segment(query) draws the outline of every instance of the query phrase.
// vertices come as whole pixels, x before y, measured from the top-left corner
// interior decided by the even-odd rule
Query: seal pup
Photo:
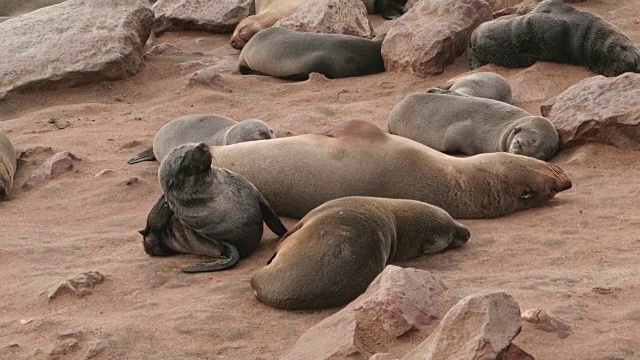
[[[437,93],[454,95],[463,94],[469,96],[491,99],[507,103],[511,103],[512,99],[512,89],[506,79],[500,75],[492,72],[474,72],[476,73],[464,74],[449,80],[447,84],[427,90],[427,93]]]
[[[482,153],[502,152],[533,157],[540,160],[549,160],[557,153],[559,146],[559,137],[555,128],[551,122],[543,117],[533,115],[515,106],[496,100],[474,97],[464,97],[430,93],[418,93],[409,95],[393,107],[387,121],[389,133],[410,139],[442,152],[454,154],[474,155]]]
[[[146,149],[128,160],[129,165],[145,161],[162,160],[174,147],[188,143],[204,142],[209,145],[227,145],[241,142],[271,139],[275,138],[273,131],[266,123],[257,119],[249,119],[239,122],[233,120],[223,116],[199,114],[183,116],[173,120],[163,126],[157,133],[154,139],[153,147]]]
[[[419,201],[368,197],[346,197],[327,202],[311,211],[296,224],[282,239],[275,254],[266,266],[252,275],[251,284],[257,298],[270,306],[293,310],[310,310],[334,307],[346,304],[362,294],[377,275],[392,261],[402,261],[428,254],[434,254],[449,248],[458,247],[467,242],[471,234],[465,226],[454,220],[442,209]]]
[[[528,14],[507,19],[498,19],[480,24],[473,32],[468,51],[470,68],[474,69],[489,62],[508,67],[527,67],[538,61],[548,61],[585,66],[596,73],[606,76],[617,76],[627,72],[640,72],[640,51],[629,38],[613,25],[595,14],[573,8],[559,0],[544,0]]]
[[[204,143],[189,143],[173,148],[161,163],[158,173],[158,178],[164,194],[155,205],[148,217],[146,228],[140,232],[143,236],[144,249],[151,255],[169,255],[173,253],[189,253],[217,258],[213,262],[200,264],[183,269],[186,272],[199,272],[223,270],[233,266],[241,259],[251,254],[263,235],[263,220],[276,235],[283,236],[287,230],[279,218],[264,198],[253,185],[241,176],[228,170],[211,166],[213,159],[209,146]]]
[[[13,187],[13,181],[17,166],[17,160],[15,150],[12,144],[6,135],[0,131],[0,201],[8,200],[7,199]]]
[[[279,215],[299,219],[316,207],[330,200],[348,196],[366,196],[417,200],[442,208],[455,219],[490,218],[546,204],[556,193],[572,188],[571,180],[560,167],[529,157],[504,153],[482,154],[466,158],[458,158],[444,154],[419,143],[399,136],[387,134],[370,122],[353,120],[341,123],[316,133],[264,141],[248,142],[213,148],[217,166],[223,167],[241,175],[257,187]]]
[[[282,28],[274,27],[261,31],[253,37],[242,50],[239,57],[239,71],[243,74],[251,74],[268,75],[290,80],[306,80],[311,72],[321,73],[328,78],[343,78],[383,72],[385,68],[381,53],[381,46],[384,35],[371,40],[349,35],[313,33],[304,33]]]

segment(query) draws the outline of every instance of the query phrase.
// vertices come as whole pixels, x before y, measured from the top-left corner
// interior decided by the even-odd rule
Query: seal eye
[[[532,198],[534,195],[534,193],[530,191],[529,191],[527,192],[526,192],[520,197],[522,200],[526,200]]]

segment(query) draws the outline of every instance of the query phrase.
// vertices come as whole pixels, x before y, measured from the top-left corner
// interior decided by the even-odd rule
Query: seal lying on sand
[[[263,141],[249,142],[213,148],[217,166],[223,167],[241,175],[257,187],[280,216],[300,218],[316,207],[330,200],[348,196],[367,196],[417,200],[440,207],[454,218],[490,218],[545,204],[559,192],[569,189],[572,185],[567,175],[560,167],[528,157],[503,153],[482,154],[466,158],[458,158],[446,155],[409,139],[384,133],[376,126],[365,121],[347,121],[317,133]]]
[[[625,72],[640,72],[640,51],[629,38],[611,24],[598,16],[588,12],[575,9],[559,0],[544,0],[529,14],[506,19],[499,19],[483,23],[473,31],[468,51],[470,66],[472,70],[489,62],[508,67],[527,67],[540,60],[583,65],[595,72],[607,76],[617,76]]]
[[[146,149],[127,161],[130,164],[157,159],[161,161],[174,147],[184,144],[202,142],[213,146],[226,145],[248,141],[271,139],[275,138],[273,131],[267,124],[260,120],[250,119],[238,122],[223,116],[215,115],[188,115],[176,119],[166,124],[159,130],[154,139],[153,147]]]
[[[17,160],[15,150],[9,139],[0,131],[0,201],[3,201],[7,199],[12,189],[14,177],[17,166]]]
[[[490,72],[475,72],[477,73],[464,74],[449,80],[445,85],[430,89],[425,92],[429,93],[452,94],[454,95],[461,94],[469,96],[491,99],[507,103],[511,103],[512,99],[512,89],[506,79],[498,74]]]
[[[266,266],[252,275],[251,284],[259,301],[278,308],[297,310],[329,308],[346,304],[364,292],[371,282],[389,262],[406,260],[427,254],[432,254],[464,244],[469,239],[470,233],[466,227],[451,218],[444,210],[419,201],[365,197],[346,197],[327,202],[311,211],[284,236],[275,255]]]
[[[496,100],[473,97],[466,97],[429,93],[415,93],[407,96],[393,108],[387,120],[389,133],[408,138],[442,152],[454,154],[476,155],[481,153],[504,152],[532,157],[542,160],[549,160],[557,153],[559,146],[559,138],[556,130],[549,120],[539,116],[534,116],[519,108]]]
[[[242,177],[228,170],[212,167],[212,157],[209,146],[203,143],[195,144],[181,145],[173,149],[161,163],[158,176],[164,194],[153,208],[148,217],[146,228],[140,232],[143,236],[144,249],[151,255],[170,255],[174,253],[188,253],[213,257],[218,260],[182,269],[186,272],[198,272],[224,270],[233,266],[242,258],[248,256],[259,242],[263,232],[263,220],[274,233],[280,236],[284,235],[287,230],[269,204],[253,185]]]
[[[243,74],[251,74],[268,75],[290,80],[306,80],[311,72],[318,72],[329,78],[341,78],[371,74],[381,72],[385,70],[381,53],[382,37],[371,40],[349,35],[313,33],[304,33],[281,28],[274,27],[261,31],[252,38],[242,50],[239,57],[239,71]]]

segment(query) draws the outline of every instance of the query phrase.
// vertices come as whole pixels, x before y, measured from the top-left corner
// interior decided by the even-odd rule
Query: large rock
[[[616,77],[594,76],[583,80],[572,86],[556,97],[549,100],[541,106],[541,113],[551,121],[557,129],[560,139],[561,147],[565,148],[589,142],[599,142],[622,147],[636,147],[640,139],[640,74],[632,73],[626,73]]]
[[[376,344],[390,340],[402,335],[412,329],[428,325],[437,318],[437,302],[441,293],[447,289],[443,282],[426,271],[389,265],[372,282],[365,293],[341,310],[312,327],[299,338],[289,353],[283,358],[288,360],[301,359],[309,360],[318,359],[335,359],[349,356],[366,359],[380,351],[374,348]]]
[[[401,17],[397,20],[388,32],[382,46],[382,53],[386,70],[408,70],[416,75],[424,77],[442,73],[445,67],[453,62],[456,56],[462,55],[466,51],[472,31],[483,22],[491,20],[492,16],[490,6],[483,0],[421,0]]]
[[[512,296],[504,292],[486,292],[467,296],[449,310],[435,331],[421,344],[404,356],[401,360],[504,360],[507,354],[518,349],[515,348],[510,350],[511,342],[519,333],[521,329],[520,307]]]
[[[0,59],[0,99],[12,92],[35,88],[52,88],[74,86],[106,80],[122,79],[135,74],[143,68],[143,46],[149,35],[153,21],[153,13],[148,6],[148,0],[69,0],[60,4],[40,9],[24,15],[0,23],[0,48],[2,52]]]
[[[352,35],[367,38],[373,37],[373,32],[367,16],[367,8],[361,0],[315,0],[309,1],[300,6],[293,14],[276,22],[273,26],[285,28],[301,32],[309,32]]]
[[[203,30],[215,33],[227,33],[232,32],[239,22],[248,16],[253,12],[254,1],[250,0],[217,0],[213,1],[203,0],[159,0],[153,6],[156,15],[156,19],[153,28],[154,32],[161,32],[169,30]]]

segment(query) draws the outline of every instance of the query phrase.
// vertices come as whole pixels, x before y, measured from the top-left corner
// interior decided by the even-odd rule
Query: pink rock
[[[48,181],[73,168],[73,159],[79,159],[67,151],[63,151],[55,154],[48,159],[32,173],[28,180],[22,185],[23,189],[29,190]]]
[[[505,353],[500,355],[497,360],[535,360],[534,357],[527,353],[523,350],[514,344],[511,344]]]
[[[522,320],[534,324],[536,329],[544,331],[557,333],[559,338],[563,339],[569,336],[572,332],[571,326],[554,314],[541,309],[528,309],[522,315]]]
[[[273,26],[285,28],[301,32],[308,32],[352,35],[366,38],[370,38],[374,35],[367,16],[367,8],[361,0],[315,0],[306,2],[302,5],[291,15],[276,22]]]
[[[213,1],[193,0],[158,0],[153,6],[156,16],[155,22],[153,28],[154,32],[161,32],[175,30],[203,30],[215,33],[227,33],[232,32],[239,22],[251,14],[253,10],[253,1],[249,0],[217,0]]]
[[[626,73],[616,77],[594,76],[583,80],[572,86],[558,96],[549,100],[541,106],[541,113],[553,123],[559,134],[561,147],[566,148],[588,142],[599,142],[621,147],[636,147],[640,139],[640,74],[632,73]]]
[[[442,281],[423,270],[388,265],[368,287],[367,291],[340,311],[316,324],[299,338],[291,350],[283,359],[336,359],[358,354],[366,358],[378,352],[368,344],[375,344],[381,340],[393,339],[404,334],[410,330],[430,324],[437,318],[437,303],[440,296],[447,288]]]
[[[442,73],[445,67],[453,62],[456,56],[460,56],[466,51],[472,31],[481,23],[492,19],[490,6],[483,0],[421,0],[394,23],[388,32],[382,46],[382,54],[387,71],[397,71],[410,70],[413,74],[424,77]]]

